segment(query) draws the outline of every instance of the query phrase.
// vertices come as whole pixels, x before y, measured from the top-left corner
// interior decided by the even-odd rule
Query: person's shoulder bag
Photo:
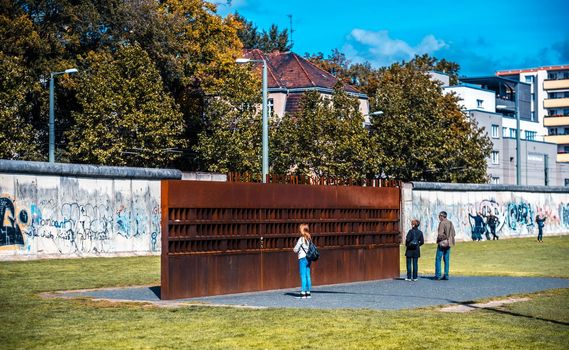
[[[305,250],[301,244],[301,248],[305,253],[306,255],[306,259],[311,262],[319,259],[320,255],[319,251],[315,244],[310,239],[308,245],[308,250]]]

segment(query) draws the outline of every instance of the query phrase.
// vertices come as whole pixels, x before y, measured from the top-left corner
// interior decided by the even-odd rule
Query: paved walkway
[[[400,279],[352,283],[313,287],[312,299],[298,299],[298,289],[290,289],[207,297],[176,300],[175,302],[206,303],[216,305],[234,305],[254,307],[288,308],[305,307],[328,309],[342,308],[393,309],[408,309],[431,306],[462,303],[486,298],[536,292],[556,288],[569,288],[569,279],[547,278],[487,277],[466,277],[458,276],[446,281],[436,281],[425,277],[416,282],[411,282]],[[89,297],[101,299],[159,302],[160,287],[134,287],[126,288],[108,289],[65,293],[65,297]]]

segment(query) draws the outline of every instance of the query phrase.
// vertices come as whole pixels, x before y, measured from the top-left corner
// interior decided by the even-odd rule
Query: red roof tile
[[[268,81],[267,83],[269,88],[284,88],[288,89],[307,88],[316,88],[333,89],[338,81],[336,77],[320,68],[304,58],[292,52],[275,52],[266,54],[257,49],[245,52],[245,57],[258,60],[265,59],[267,63],[268,75]],[[344,90],[353,93],[360,93],[360,91],[351,86],[344,84]]]

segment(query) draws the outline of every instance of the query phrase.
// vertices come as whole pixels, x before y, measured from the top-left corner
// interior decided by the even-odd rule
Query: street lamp
[[[267,93],[268,89],[267,84],[267,64],[265,59],[258,60],[246,58],[237,58],[235,63],[247,63],[251,62],[256,63],[263,63],[262,84],[262,173],[263,183],[267,182],[269,164],[268,155],[268,126],[267,103]]]
[[[384,114],[384,112],[380,110],[379,110],[377,111],[376,111],[366,114],[363,115],[365,119],[365,117],[375,116],[379,116]],[[364,127],[368,128],[371,126],[371,122],[370,120],[364,120],[363,125]]]
[[[75,68],[71,68],[61,72],[51,72],[50,76],[49,91],[49,162],[54,164],[55,160],[55,146],[54,123],[54,77],[58,75],[67,74],[77,73],[79,71]]]

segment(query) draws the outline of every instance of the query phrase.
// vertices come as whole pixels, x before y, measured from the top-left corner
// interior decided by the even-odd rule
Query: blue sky
[[[281,29],[289,28],[288,14],[293,14],[293,51],[299,54],[323,52],[326,56],[334,47],[345,53],[348,59],[353,62],[369,61],[373,66],[383,66],[424,53],[454,61],[461,65],[461,75],[473,76],[493,75],[496,70],[563,64],[569,64],[569,0],[514,1],[460,0],[423,1],[415,0],[388,1],[354,0],[303,1],[297,0],[275,1],[249,0],[233,0],[229,6],[222,0],[212,1],[220,3],[218,11],[222,15],[237,11],[261,29],[268,29],[273,22]]]

